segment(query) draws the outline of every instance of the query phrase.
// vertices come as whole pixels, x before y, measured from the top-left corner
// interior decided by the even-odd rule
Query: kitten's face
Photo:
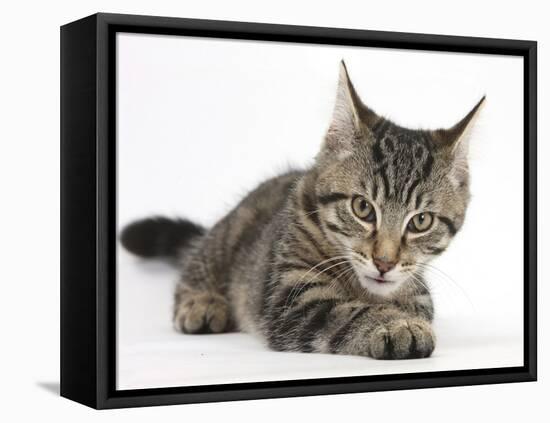
[[[456,127],[446,131],[407,130],[377,116],[358,100],[357,94],[353,91],[345,93],[344,99],[348,104],[338,104],[333,123],[318,161],[319,175],[316,188],[321,220],[328,238],[340,252],[350,260],[360,284],[374,294],[388,296],[395,292],[406,282],[415,283],[415,274],[421,273],[425,264],[445,250],[463,223],[469,198],[469,183],[465,145],[457,144],[473,116],[472,112],[459,124],[461,131],[457,136]],[[345,83],[348,90],[354,89],[344,73]],[[354,107],[347,116],[343,107]]]
[[[323,205],[320,212],[327,236],[352,262],[359,280],[364,287],[375,294],[387,295],[393,292],[404,282],[414,277],[415,272],[422,270],[422,265],[445,250],[463,221],[468,200],[468,177],[466,169],[453,170],[450,158],[434,150],[427,135],[389,126],[386,130],[363,140],[353,153],[325,166],[318,180],[317,195]],[[335,193],[344,194],[336,199]],[[329,201],[332,193],[334,201]]]

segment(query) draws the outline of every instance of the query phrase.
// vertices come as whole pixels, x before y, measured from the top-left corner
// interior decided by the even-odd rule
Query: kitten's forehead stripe
[[[422,202],[423,196],[423,194],[421,193],[417,195],[415,201],[415,209],[419,209]]]
[[[374,182],[373,180],[372,187],[372,199],[375,200],[377,199],[378,193],[378,185],[375,180]]]
[[[384,164],[378,168],[374,173],[375,175],[379,175],[381,179],[382,179],[384,196],[388,198],[390,193],[389,191],[390,189],[388,177],[386,172],[387,166],[387,164]]]
[[[415,180],[411,178],[411,182],[406,192],[406,196],[404,202],[405,205],[409,204],[412,195],[415,189],[419,184],[421,182],[421,178],[416,175],[414,176],[417,176]]]
[[[413,198],[413,194],[420,183],[431,175],[434,161],[431,149],[431,142],[423,131],[406,130],[386,121],[375,133],[375,138],[371,152],[373,161],[380,166],[373,172],[378,176],[384,187],[384,198],[400,200],[402,205],[408,205]]]

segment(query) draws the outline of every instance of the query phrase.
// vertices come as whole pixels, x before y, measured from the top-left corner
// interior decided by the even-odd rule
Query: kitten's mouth
[[[393,283],[393,281],[386,279],[382,278],[384,277],[376,278],[375,278],[365,275],[366,278],[379,284],[389,284]]]
[[[381,275],[377,275],[372,271],[363,271],[359,277],[359,281],[362,287],[373,294],[378,295],[384,297],[389,297],[400,286],[401,282],[398,277],[398,275],[392,276],[392,279],[388,279]]]

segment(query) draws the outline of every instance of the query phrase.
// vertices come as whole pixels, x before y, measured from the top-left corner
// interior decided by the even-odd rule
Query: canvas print
[[[117,35],[117,389],[132,389],[518,366],[523,365],[523,64],[520,57],[215,39],[121,33]]]

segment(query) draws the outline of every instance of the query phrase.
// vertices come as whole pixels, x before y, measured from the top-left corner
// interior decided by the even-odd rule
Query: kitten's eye
[[[357,196],[352,201],[352,208],[357,217],[368,222],[374,222],[376,219],[376,214],[373,206],[363,197]]]
[[[408,223],[407,227],[410,232],[417,233],[424,232],[428,230],[431,226],[433,222],[433,214],[426,212],[420,213],[412,217]]]

